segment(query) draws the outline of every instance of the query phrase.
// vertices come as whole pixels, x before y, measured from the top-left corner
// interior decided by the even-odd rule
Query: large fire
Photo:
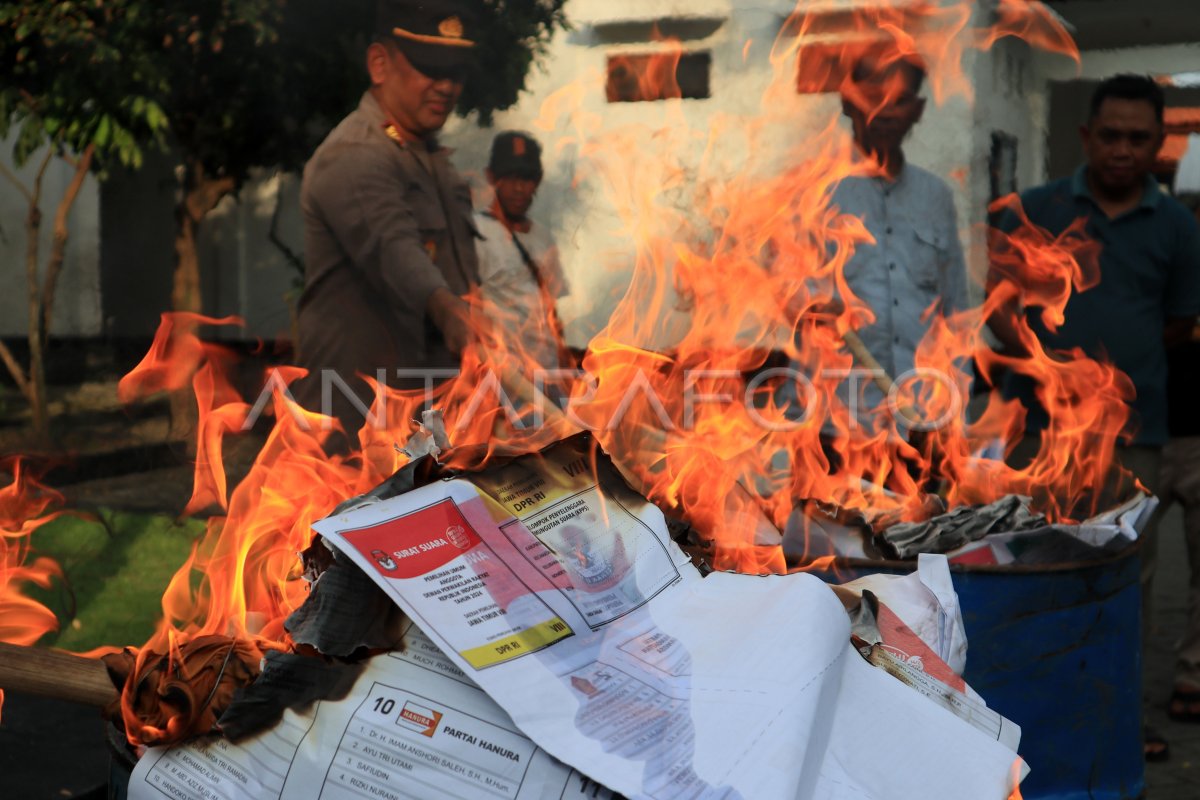
[[[636,489],[713,540],[717,568],[757,572],[787,570],[777,536],[795,510],[814,500],[914,519],[928,513],[925,494],[939,485],[949,506],[986,502],[1008,493],[1033,494],[1042,510],[1059,520],[1080,513],[1073,500],[1093,494],[1109,476],[1113,443],[1126,420],[1130,382],[1113,368],[1080,356],[1045,352],[1019,319],[1031,356],[1019,359],[992,353],[983,337],[984,319],[1007,308],[1002,295],[983,306],[943,317],[930,310],[930,329],[917,354],[917,366],[943,378],[896,384],[892,407],[941,421],[921,437],[906,437],[894,414],[884,414],[876,430],[852,431],[838,387],[846,370],[863,366],[846,341],[875,316],[847,287],[842,271],[855,246],[869,240],[861,221],[841,213],[829,200],[838,180],[877,169],[854,155],[851,141],[836,119],[769,166],[750,156],[771,151],[768,139],[795,126],[780,98],[795,93],[796,64],[804,71],[803,35],[820,27],[799,6],[770,53],[774,75],[759,116],[719,115],[702,131],[688,125],[678,103],[649,104],[642,124],[602,134],[579,99],[605,89],[601,74],[550,97],[535,124],[552,147],[576,146],[582,165],[574,180],[599,186],[618,215],[633,267],[627,291],[582,360],[583,374],[559,378],[569,399],[562,407],[549,401],[532,357],[487,321],[494,313],[473,297],[477,339],[464,355],[461,373],[433,392],[453,444],[449,465],[478,469],[492,453],[534,451],[581,429],[590,429]],[[191,386],[199,413],[194,493],[187,510],[222,507],[163,595],[163,619],[148,648],[172,653],[180,640],[216,633],[258,641],[265,647],[287,647],[283,621],[306,597],[296,555],[311,543],[311,525],[345,498],[370,490],[408,460],[396,447],[411,436],[425,398],[382,386],[373,410],[378,424],[361,432],[359,453],[330,457],[324,450],[329,420],[292,403],[285,388],[301,371],[283,367],[268,374],[266,404],[239,396],[225,376],[229,355],[199,338],[202,327],[237,323],[188,315],[166,315],[150,354],[119,385],[123,401]],[[867,35],[887,42],[895,58],[915,52],[928,64],[933,100],[971,95],[961,64],[965,54],[1010,35],[1075,56],[1072,40],[1038,3],[1004,0],[991,27],[970,28],[972,2],[915,4],[851,15],[850,30],[863,34],[844,53],[851,60]],[[19,594],[22,581],[44,582],[56,573],[54,564],[28,558],[30,533],[46,517],[21,469],[3,495],[4,534],[0,541],[0,640],[30,644],[56,623],[51,613]],[[1045,321],[1060,320],[1067,297],[1095,280],[1085,242],[1070,233],[1056,239],[1028,225],[1009,237],[995,233],[1001,268],[1038,287]],[[1013,443],[1023,429],[1023,409],[994,395],[976,420],[964,418],[972,357],[987,371],[999,365],[1040,379],[1052,421],[1034,460],[1019,470],[978,455],[995,440]],[[274,416],[273,428],[247,477],[231,489],[222,464],[222,443],[263,412]],[[791,370],[764,369],[772,351],[805,368],[800,406],[780,400]],[[678,96],[670,52],[637,79],[661,82],[657,96]],[[699,164],[682,162],[697,147],[706,154]],[[842,436],[821,435],[829,419]]]
[[[0,464],[0,470],[11,476],[11,482],[0,490],[0,641],[23,645],[32,645],[46,633],[56,630],[59,624],[55,614],[39,602],[22,594],[28,584],[47,588],[63,571],[52,559],[31,556],[31,538],[34,531],[61,514],[49,510],[52,505],[61,503],[61,496],[40,483],[20,458],[10,458]],[[3,691],[0,690],[0,705],[3,701]]]

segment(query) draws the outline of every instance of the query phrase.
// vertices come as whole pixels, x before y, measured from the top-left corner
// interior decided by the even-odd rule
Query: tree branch
[[[49,336],[56,285],[63,267],[69,231],[67,221],[70,212],[80,192],[91,165],[94,156],[95,144],[89,144],[81,156],[73,162],[75,166],[75,173],[59,204],[55,215],[52,247],[43,282],[41,293],[41,334],[44,340]]]
[[[228,194],[232,193],[238,186],[232,176],[224,176],[212,178],[207,177],[202,163],[197,160],[191,164],[191,181],[185,185],[184,210],[195,224],[199,224],[220,202]]]
[[[29,363],[27,387],[32,416],[34,433],[41,439],[48,436],[43,358],[44,354],[40,307],[41,292],[38,273],[41,219],[40,203],[43,178],[55,153],[54,147],[49,147],[35,178],[26,223],[26,268],[28,287],[28,329]]]
[[[0,360],[4,363],[22,395],[26,397],[27,401],[30,400],[29,387],[27,378],[23,369],[18,363],[13,354],[6,344],[0,339]]]
[[[22,194],[27,202],[32,203],[33,198],[31,190],[23,184],[17,176],[2,162],[0,162],[0,174],[7,178]]]
[[[40,201],[41,185],[44,176],[55,154],[55,147],[52,145],[48,147],[46,155],[41,164],[35,177],[33,194],[31,196],[31,201]]]

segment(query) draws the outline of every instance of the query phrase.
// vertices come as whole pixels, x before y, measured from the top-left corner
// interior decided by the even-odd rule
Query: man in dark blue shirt
[[[1039,308],[1024,309],[1021,300],[1033,287],[1016,285],[1015,302],[987,321],[1008,355],[1020,357],[1028,353],[1013,324],[1021,312],[1043,347],[1057,357],[1069,357],[1065,351],[1078,347],[1089,357],[1113,364],[1131,379],[1135,392],[1129,422],[1117,447],[1117,459],[1152,492],[1158,490],[1162,448],[1167,440],[1167,344],[1187,337],[1200,310],[1200,228],[1185,207],[1161,192],[1151,171],[1164,138],[1162,89],[1148,76],[1118,75],[1101,83],[1092,98],[1089,120],[1080,129],[1086,161],[1072,176],[1026,191],[1019,200],[1029,222],[1057,237],[1081,220],[1083,237],[1099,244],[1098,281],[1072,294],[1065,306],[1062,323],[1053,332],[1043,324]],[[1013,373],[1006,381],[1005,395],[1019,398],[1028,409],[1025,440],[1013,455],[1026,460],[1036,452],[1039,433],[1046,427],[1047,417],[1035,399],[1033,383]],[[1154,524],[1144,534],[1142,583],[1144,629],[1150,624],[1150,584],[1155,564]],[[995,259],[988,283],[989,292],[1021,281],[1017,271],[1003,269]],[[1001,227],[1016,227],[1012,218]]]

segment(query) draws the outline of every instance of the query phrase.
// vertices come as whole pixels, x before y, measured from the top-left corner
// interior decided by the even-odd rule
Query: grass
[[[39,644],[83,652],[103,645],[140,645],[148,639],[161,615],[161,596],[171,577],[189,555],[193,541],[205,530],[203,521],[190,520],[179,523],[169,516],[101,510],[93,520],[64,516],[35,531],[32,542],[37,555],[52,557],[64,568],[65,580],[45,591],[32,587],[29,592],[58,615],[61,630],[46,635]]]

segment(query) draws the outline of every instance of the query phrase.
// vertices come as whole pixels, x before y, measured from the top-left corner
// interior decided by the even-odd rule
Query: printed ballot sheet
[[[582,436],[484,473],[440,482],[331,516],[313,527],[374,578],[460,670],[494,699],[533,743],[607,787],[634,798],[708,798],[1008,798],[1020,763],[1013,751],[866,663],[850,648],[848,616],[831,590],[808,575],[760,577],[714,574],[703,580],[668,536],[662,513],[628,488],[606,459]]]
[[[612,793],[552,758],[517,729],[512,720],[437,649],[414,625],[406,633],[404,651],[374,657],[348,697],[340,701],[316,703],[307,713],[286,712],[281,723],[268,732],[237,745],[217,736],[176,747],[151,749],[136,765],[129,787],[130,800],[266,800],[273,798],[305,800],[425,800],[436,797],[469,800],[611,799]]]

